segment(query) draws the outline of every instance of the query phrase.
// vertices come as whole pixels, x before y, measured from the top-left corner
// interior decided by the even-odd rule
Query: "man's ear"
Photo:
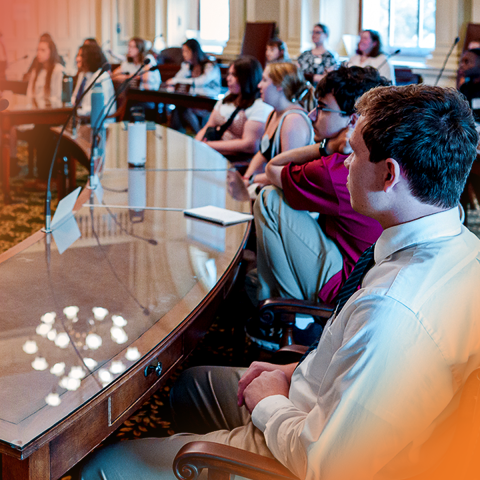
[[[357,113],[352,113],[354,114],[350,115],[348,126],[349,127],[354,128],[357,122],[359,117]]]
[[[401,169],[399,163],[395,159],[391,158],[387,158],[385,161],[385,170],[384,187],[383,189],[385,193],[391,192],[396,185],[400,182],[401,178]]]

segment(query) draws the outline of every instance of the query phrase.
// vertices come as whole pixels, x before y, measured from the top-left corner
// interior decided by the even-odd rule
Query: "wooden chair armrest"
[[[182,447],[174,459],[173,468],[176,477],[180,480],[196,480],[203,468],[209,469],[209,480],[225,480],[230,479],[230,475],[238,475],[255,480],[299,480],[289,470],[276,460],[226,445],[210,442],[199,441],[189,443]]]
[[[303,345],[295,344],[291,344],[282,347],[273,354],[272,359],[272,363],[283,365],[290,364],[290,363],[299,362],[302,357],[307,351],[309,347]]]
[[[262,320],[266,321],[273,320],[274,313],[289,314],[301,314],[312,315],[317,323],[324,325],[333,313],[333,307],[325,304],[287,298],[270,298],[259,303],[259,313]]]

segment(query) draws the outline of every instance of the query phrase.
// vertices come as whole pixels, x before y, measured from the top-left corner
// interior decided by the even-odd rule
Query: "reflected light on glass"
[[[45,397],[45,401],[48,405],[53,406],[58,406],[61,402],[60,396],[56,393],[50,393]]]
[[[73,320],[77,318],[77,315],[79,311],[79,307],[75,306],[70,306],[63,309],[63,312],[65,315],[69,320]]]
[[[41,324],[37,326],[36,331],[37,334],[43,337],[46,337],[48,333],[52,328],[52,326],[51,324],[41,323]]]
[[[38,347],[35,341],[26,341],[23,346],[22,348],[25,353],[30,354],[34,354],[38,351]]]
[[[112,321],[115,326],[120,327],[124,327],[126,326],[128,322],[121,316],[116,315],[112,315]]]
[[[130,347],[129,349],[128,347],[126,354],[125,353],[125,358],[130,361],[134,361],[139,359],[141,356],[139,351],[137,347]]]
[[[81,379],[85,377],[86,373],[84,369],[80,366],[73,366],[70,371],[68,375],[71,378]]]
[[[91,333],[86,337],[85,342],[87,347],[93,350],[95,350],[99,348],[102,344],[102,338],[98,335],[94,333]]]
[[[62,332],[57,335],[55,339],[55,345],[56,345],[61,348],[65,348],[69,345],[70,341],[68,334],[64,332]]]
[[[87,368],[91,369],[95,368],[98,364],[94,359],[89,358],[85,358],[83,361]]]
[[[102,307],[95,307],[91,309],[94,315],[95,319],[95,320],[102,321],[103,321],[107,314],[109,313],[108,310]]]
[[[56,329],[53,329],[48,332],[47,337],[49,340],[54,341],[56,337],[57,334]]]
[[[41,321],[46,324],[53,324],[55,321],[56,313],[54,312],[50,312],[45,314],[41,317]]]
[[[104,383],[108,383],[112,381],[113,380],[113,376],[112,375],[108,370],[104,369],[100,369],[98,372],[99,377],[102,382]]]
[[[112,374],[119,374],[125,371],[126,368],[122,361],[113,361],[109,369]]]
[[[127,342],[128,341],[128,337],[125,331],[120,327],[113,326],[110,330],[112,340],[118,344],[122,344]]]
[[[41,357],[36,357],[34,361],[31,364],[33,369],[37,370],[38,371],[42,371],[48,368],[48,364],[45,358]]]
[[[68,377],[64,377],[60,380],[59,385],[64,388],[71,391],[74,391],[78,389],[81,383],[80,379],[72,378]]]
[[[55,374],[53,375],[59,376],[63,375],[65,371],[65,363],[63,362],[58,362],[60,363],[56,363],[50,370],[50,373]]]

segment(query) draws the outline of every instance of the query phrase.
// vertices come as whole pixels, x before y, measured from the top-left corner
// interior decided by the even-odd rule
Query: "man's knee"
[[[254,208],[253,209],[256,222],[260,222],[264,224],[274,221],[278,216],[281,206],[285,201],[283,191],[277,187],[272,185],[268,185],[261,190],[254,204]]]

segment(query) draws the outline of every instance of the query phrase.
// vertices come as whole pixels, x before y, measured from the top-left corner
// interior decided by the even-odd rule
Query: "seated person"
[[[267,177],[272,184],[261,191],[254,206],[255,221],[257,236],[257,297],[259,301],[272,297],[282,297],[324,302],[331,305],[362,252],[378,239],[382,229],[377,221],[359,214],[351,208],[346,184],[348,172],[344,165],[347,139],[356,123],[355,102],[363,93],[375,87],[390,84],[375,69],[341,66],[338,70],[328,73],[317,86],[316,93],[318,105],[310,114],[318,140],[326,140],[326,145],[320,149],[315,145],[281,154],[270,161],[266,168]],[[278,335],[269,336],[253,322],[248,325],[248,333],[267,348],[278,349]],[[318,220],[308,212],[319,212]],[[301,333],[294,329],[294,335]]]
[[[475,121],[480,123],[480,48],[466,51],[462,55],[458,72],[458,77],[463,79],[463,81],[459,88],[459,91],[464,94],[467,99],[474,114]]]
[[[287,46],[285,42],[278,38],[273,38],[267,41],[266,48],[266,53],[265,53],[267,65],[274,62],[291,62],[288,52]]]
[[[203,51],[198,41],[194,39],[189,39],[182,46],[182,53],[184,61],[181,66],[181,68],[173,78],[166,81],[167,85],[185,84],[190,85],[190,93],[213,96],[217,96],[220,92],[221,86],[221,74],[218,65],[211,61]],[[181,107],[177,106],[172,113],[169,126],[174,129],[180,131],[185,132],[187,126],[191,127],[196,134],[205,125],[210,113],[206,110]]]
[[[82,100],[82,95],[96,78],[105,62],[103,53],[98,45],[92,44],[85,44],[79,48],[76,59],[77,67],[78,71],[76,85],[72,95],[72,104],[76,104],[80,99],[80,105],[77,111],[78,117],[90,117],[92,107],[91,102],[92,89],[86,93]],[[104,97],[104,105],[107,106],[115,95],[113,84],[109,72],[103,72],[95,83],[101,85]],[[109,115],[115,113],[116,109],[116,105],[112,104]]]
[[[227,78],[228,93],[225,98],[217,102],[206,124],[198,133],[195,138],[206,143],[212,148],[224,155],[250,157],[254,155],[259,149],[261,139],[264,133],[267,119],[273,108],[261,100],[258,85],[262,77],[262,69],[260,63],[254,57],[245,56],[237,59],[230,65]],[[231,123],[223,134],[220,140],[210,140],[205,136],[209,127],[220,127],[231,120]]]
[[[62,95],[63,67],[55,44],[49,34],[44,34],[40,38],[37,48],[37,52],[28,78],[27,95],[28,103],[35,108],[58,108],[62,106]],[[53,154],[54,136],[50,130],[51,125],[23,125],[11,130],[11,165],[13,173],[17,173],[19,169],[16,162],[16,151],[17,129],[20,137],[28,141],[32,151],[35,149],[37,154],[36,162],[39,181],[27,185],[27,187],[36,187],[43,189],[48,176],[49,169]]]
[[[197,439],[227,444],[278,460],[300,479],[319,480],[409,479],[433,468],[451,445],[457,416],[458,397],[469,374],[480,365],[480,297],[477,292],[480,279],[480,240],[460,223],[458,203],[477,150],[478,138],[469,106],[455,90],[423,85],[375,88],[363,95],[358,104],[359,117],[350,141],[353,152],[346,162],[351,203],[355,210],[378,221],[384,230],[376,244],[364,254],[355,275],[356,281],[346,286],[342,303],[326,325],[326,332],[301,362],[282,366],[255,361],[248,370],[223,367],[197,367],[184,373],[173,389],[171,400],[175,415],[188,432],[166,438],[149,438],[117,443],[93,453],[81,474],[82,480],[173,479],[172,461],[181,446]]]
[[[330,31],[326,25],[318,23],[319,24],[314,25],[311,38],[315,46],[313,50],[309,50],[304,52],[298,57],[297,62],[305,77],[308,80],[315,84],[317,84],[326,73],[334,69],[338,66],[338,58],[335,52],[330,52],[325,46]]]
[[[312,144],[314,140],[314,134],[311,122],[306,113],[314,106],[314,94],[312,86],[306,83],[301,72],[296,65],[289,63],[272,63],[266,66],[259,86],[262,100],[274,108],[267,121],[265,132],[261,142],[260,151],[255,154],[244,175],[244,190],[247,186],[252,193],[251,197],[255,198],[261,186],[269,183],[264,173],[265,164],[278,154],[299,147]]]
[[[348,66],[358,66],[363,67],[370,66],[379,70],[380,74],[395,84],[395,78],[394,67],[389,61],[386,55],[382,51],[382,46],[380,34],[376,31],[372,30],[365,30],[360,33],[360,38],[357,49],[356,54],[349,59]]]
[[[143,74],[141,74],[139,78],[133,80],[131,86],[135,86],[136,88],[148,90],[156,90],[160,87],[161,81],[160,71],[156,70],[151,72],[148,70],[158,64],[152,54],[147,54],[148,50],[146,41],[138,37],[133,37],[128,44],[127,60],[121,63],[121,65],[113,72],[116,82],[121,83],[123,82],[137,71],[146,59],[148,58],[150,62],[145,68]]]

